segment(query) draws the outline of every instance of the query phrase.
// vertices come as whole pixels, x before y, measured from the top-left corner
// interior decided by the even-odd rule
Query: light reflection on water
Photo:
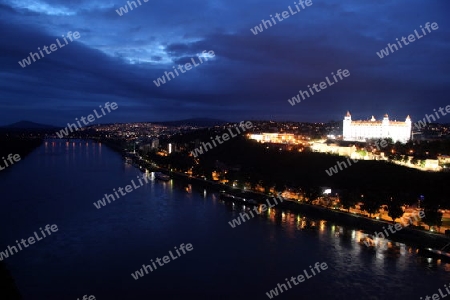
[[[31,300],[35,294],[42,299],[70,299],[90,288],[106,299],[148,299],[156,289],[165,295],[153,299],[176,299],[197,293],[198,299],[215,298],[219,295],[224,299],[249,298],[265,298],[264,293],[286,277],[298,273],[317,260],[328,262],[329,270],[302,285],[287,292],[282,297],[286,299],[410,299],[431,294],[450,280],[450,265],[434,259],[423,258],[417,255],[417,249],[400,243],[400,253],[388,254],[388,241],[377,238],[374,250],[358,243],[365,235],[363,231],[274,207],[233,229],[226,223],[252,208],[221,202],[217,193],[179,180],[159,181],[149,172],[150,182],[138,190],[97,211],[91,204],[106,192],[128,183],[139,174],[135,167],[126,163],[109,149],[98,144],[64,140],[55,142],[49,141],[39,150],[31,155],[0,181],[0,188],[11,189],[11,194],[3,202],[14,214],[4,209],[2,227],[5,244],[33,230],[43,222],[53,222],[61,226],[61,233],[10,259],[12,270],[25,295]],[[143,263],[166,252],[180,241],[193,243],[196,249],[192,255],[136,282],[125,278]],[[33,194],[21,188],[24,182]],[[215,297],[202,297],[204,291]],[[55,290],[68,297],[57,297]],[[75,276],[77,280],[67,280]]]
[[[295,238],[297,233],[305,232],[314,235],[329,246],[333,251],[336,261],[344,262],[342,268],[348,271],[349,269],[358,268],[361,263],[361,257],[364,259],[369,259],[375,264],[376,268],[381,270],[386,267],[386,261],[395,261],[397,270],[406,270],[412,262],[417,263],[424,269],[434,269],[439,267],[446,272],[450,272],[450,263],[442,262],[442,259],[430,258],[418,256],[418,248],[384,238],[374,237],[375,247],[369,248],[361,242],[361,239],[369,235],[362,230],[348,229],[344,226],[337,225],[327,221],[310,218],[300,213],[295,213],[275,208],[268,208],[264,213],[260,204],[257,208],[259,215],[254,213],[255,217],[269,223],[283,227],[286,234],[291,238]],[[246,212],[254,208],[232,203],[231,209],[237,213]],[[220,200],[222,204],[230,207],[230,204]]]

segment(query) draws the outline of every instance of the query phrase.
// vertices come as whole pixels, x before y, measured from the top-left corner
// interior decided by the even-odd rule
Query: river
[[[417,299],[436,293],[450,282],[450,265],[440,261],[417,256],[415,248],[402,244],[399,256],[388,255],[381,246],[374,252],[358,244],[361,233],[357,228],[348,228],[322,220],[312,220],[305,215],[295,214],[273,208],[233,228],[229,224],[245,208],[221,202],[215,192],[206,190],[175,180],[163,182],[150,178],[148,183],[99,209],[92,204],[101,199],[104,195],[125,186],[143,174],[140,170],[124,162],[119,155],[103,145],[89,141],[73,140],[47,140],[44,144],[18,163],[0,173],[1,208],[0,213],[0,252],[16,244],[15,240],[26,239],[46,225],[57,224],[58,231],[4,259],[25,299],[80,299],[85,295],[93,295],[97,299],[177,299],[184,297],[203,299],[269,299],[266,293],[285,282],[285,278],[297,277],[316,263],[326,263],[328,268],[282,293],[276,299]],[[136,280],[130,275],[152,260],[161,258],[182,244],[192,244],[193,249]],[[315,225],[315,229],[307,229],[307,223]]]

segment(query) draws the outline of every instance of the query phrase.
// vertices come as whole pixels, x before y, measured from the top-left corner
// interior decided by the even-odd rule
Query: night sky
[[[141,5],[119,16],[116,10],[127,4],[125,0],[0,0],[1,67],[0,74],[0,126],[24,120],[54,125],[64,125],[78,117],[87,115],[106,102],[117,102],[120,108],[101,119],[99,123],[175,120],[190,118],[214,118],[232,121],[263,119],[301,121],[320,121],[341,120],[348,109],[356,119],[381,118],[386,112],[393,118],[404,120],[408,113],[414,121],[437,108],[450,104],[450,2],[446,0],[414,1],[408,0],[356,1],[312,0],[312,5],[256,35],[249,31],[271,15],[295,8],[294,1],[242,0],[140,1]],[[339,69],[349,69],[350,76],[294,106],[286,101],[314,83],[318,84]],[[436,22],[440,28],[381,59],[375,54],[397,39],[412,34],[427,22]],[[81,37],[24,68],[17,63],[45,45],[49,46],[68,32],[78,31]],[[173,71],[172,66],[189,62],[205,51],[215,51],[213,58],[158,87],[152,82],[168,71]],[[440,121],[450,122],[449,115]]]

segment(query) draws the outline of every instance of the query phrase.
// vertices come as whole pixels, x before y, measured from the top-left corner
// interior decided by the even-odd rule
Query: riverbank
[[[0,150],[0,156],[6,156],[11,153],[12,154],[19,154],[22,160],[29,154],[37,148],[42,145],[44,139],[40,138],[32,138],[22,137],[19,135],[14,135],[10,136],[5,134],[0,134],[0,143],[2,146]],[[0,261],[0,299],[9,299],[13,300],[22,298],[13,278],[4,261]]]
[[[33,151],[37,148],[43,143],[43,139],[38,137],[22,137],[20,136],[0,134],[0,146],[1,144],[0,153],[0,157],[5,156],[5,157],[9,154],[19,154],[22,159]]]
[[[327,208],[319,206],[286,199],[276,207],[295,213],[300,213],[305,214],[314,219],[323,219],[336,225],[343,225],[370,234],[383,231],[383,225],[386,229],[391,223],[385,221],[373,219],[341,211]],[[245,191],[222,184],[190,176],[186,174],[171,171],[165,168],[158,167],[143,160],[133,155],[127,155],[125,151],[116,147],[110,147],[113,150],[119,153],[124,157],[128,157],[132,159],[134,165],[144,171],[146,169],[150,171],[161,171],[171,175],[172,178],[191,184],[218,192],[223,190],[232,194],[242,193],[244,192],[252,198],[260,203],[264,203],[267,198],[272,196],[250,191]],[[389,240],[403,243],[420,248],[429,248],[440,249],[450,242],[450,238],[442,234],[438,234],[407,227],[389,236]],[[109,144],[106,141],[105,143],[109,148]]]
[[[369,235],[375,232],[383,232],[383,226],[386,228],[394,223],[369,218],[341,211],[304,203],[293,200],[286,199],[283,202],[278,204],[277,208],[289,211],[295,213],[305,214],[314,219],[323,219],[336,225],[341,225],[352,228],[356,230],[362,230]],[[406,227],[389,236],[389,240],[403,243],[420,248],[431,248],[440,249],[450,242],[450,238],[442,234],[438,234],[416,229],[410,227]],[[186,176],[186,175],[169,171],[164,169],[159,170],[170,173],[173,178],[180,180],[206,188],[212,189],[218,192],[223,190],[231,194],[245,193],[251,198],[262,204],[271,196],[249,191],[244,191],[221,184],[211,182],[196,178]]]
[[[0,299],[20,300],[22,298],[16,285],[14,280],[9,271],[7,268],[6,264],[4,262],[0,262]]]

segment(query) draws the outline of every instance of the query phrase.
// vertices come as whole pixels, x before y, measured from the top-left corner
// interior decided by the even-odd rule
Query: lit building
[[[294,134],[286,133],[264,133],[260,134],[250,134],[248,139],[252,139],[257,141],[261,143],[270,143],[289,144],[296,144],[298,143],[298,139],[296,138]]]
[[[387,113],[382,120],[378,121],[372,116],[371,120],[366,121],[362,120],[358,121],[353,121],[349,112],[347,112],[343,122],[343,139],[346,141],[365,141],[368,139],[377,139],[390,138],[395,142],[400,141],[398,142],[406,143],[411,137],[411,128],[412,123],[409,115],[404,122],[389,120]]]
[[[154,149],[158,149],[159,147],[159,139],[155,138],[157,139],[153,139],[151,142],[151,148]]]
[[[438,158],[437,156],[439,164],[450,164],[450,156],[448,155],[438,155]]]
[[[340,146],[336,144],[329,144],[322,142],[312,142],[310,147],[313,152],[317,152],[335,154],[342,156],[347,156],[352,157],[356,151],[357,150],[355,146],[356,145],[346,146]]]

